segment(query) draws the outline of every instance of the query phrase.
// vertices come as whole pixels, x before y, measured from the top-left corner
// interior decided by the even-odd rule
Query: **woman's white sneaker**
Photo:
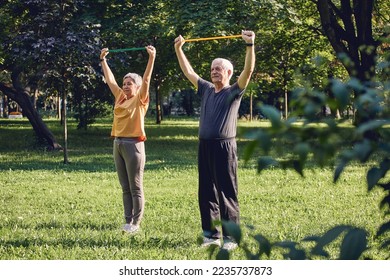
[[[139,227],[138,225],[130,224],[125,224],[123,227],[123,231],[127,233],[135,233],[139,231]]]

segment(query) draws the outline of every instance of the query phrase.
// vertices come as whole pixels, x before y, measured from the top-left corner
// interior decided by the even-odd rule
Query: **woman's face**
[[[139,86],[137,86],[133,80],[134,79],[132,79],[128,77],[123,80],[123,84],[122,88],[127,97],[131,97],[135,95],[137,95],[136,94],[138,90]]]

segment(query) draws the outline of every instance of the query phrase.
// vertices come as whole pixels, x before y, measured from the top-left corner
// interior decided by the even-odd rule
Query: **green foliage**
[[[251,140],[244,152],[244,157],[248,162],[259,148],[263,153],[257,162],[257,168],[263,174],[267,169],[279,166],[286,170],[290,167],[302,176],[307,176],[306,170],[315,166],[334,168],[333,179],[338,182],[346,167],[355,162],[362,164],[372,164],[367,172],[366,180],[369,192],[378,188],[386,193],[380,205],[384,211],[389,211],[389,184],[387,174],[389,167],[389,60],[387,56],[379,57],[376,69],[380,83],[363,84],[355,79],[344,81],[345,73],[335,59],[329,45],[318,28],[319,19],[312,1],[218,1],[125,1],[103,0],[96,1],[66,0],[60,2],[41,0],[25,0],[21,1],[8,1],[0,3],[1,43],[0,53],[1,71],[1,80],[9,84],[11,74],[15,67],[23,67],[25,85],[34,85],[50,94],[62,92],[70,95],[70,104],[75,109],[79,127],[85,127],[93,122],[100,112],[107,111],[110,102],[109,95],[101,82],[97,58],[102,47],[117,48],[154,44],[158,51],[154,74],[154,88],[157,102],[159,90],[164,93],[190,86],[179,70],[174,55],[172,42],[175,36],[194,37],[235,34],[242,29],[253,29],[257,35],[256,44],[257,64],[253,79],[257,85],[255,94],[266,103],[258,108],[270,121],[273,126],[252,131],[247,135]],[[213,57],[222,56],[233,60],[237,73],[242,69],[244,52],[240,40],[228,40],[199,44],[185,44],[186,52],[197,72],[206,78],[209,74],[209,63]],[[367,238],[363,230],[346,226],[328,234],[334,237],[344,236],[339,258],[357,258],[365,252],[364,242]],[[252,256],[247,249],[247,255],[254,259],[268,256],[275,247],[289,249],[288,258],[310,258],[313,254],[300,248],[301,243],[287,242],[272,243],[262,235],[255,235],[255,239],[261,248]],[[119,76],[129,71],[143,73],[146,56],[145,52],[110,56],[110,62]],[[381,34],[388,34],[384,27],[388,20],[387,1],[376,1],[377,6],[374,15],[376,25],[372,29],[376,38],[384,43],[378,53],[386,51],[386,41]],[[357,114],[355,127],[351,129],[346,122],[337,121],[332,118],[322,118],[320,112],[326,105],[332,110],[350,110],[352,102]],[[273,106],[281,109],[280,100],[285,92],[291,92],[290,100],[293,111],[289,119],[282,121],[279,117],[283,114]],[[389,248],[390,243],[386,237],[389,231],[390,223],[384,223],[375,236],[384,238],[383,249]],[[352,60],[343,53],[337,57],[347,66],[353,66]],[[356,242],[358,250],[349,255],[345,249]],[[368,54],[373,51],[372,47],[358,46]],[[294,80],[298,72],[303,80]],[[328,85],[328,77],[334,77]],[[173,147],[167,142],[168,149]]]
[[[293,97],[294,111],[288,120],[281,120],[279,110],[267,105],[260,105],[261,112],[270,120],[272,126],[267,129],[260,129],[252,131],[247,135],[254,140],[246,147],[245,158],[249,159],[258,148],[262,154],[258,160],[258,170],[263,173],[265,169],[279,166],[284,169],[292,168],[299,174],[304,177],[304,170],[313,165],[334,167],[334,182],[338,181],[345,168],[353,162],[368,163],[370,166],[366,174],[366,183],[368,191],[373,191],[375,187],[381,189],[384,194],[380,206],[388,218],[390,206],[390,183],[387,174],[390,167],[390,134],[389,87],[389,82],[379,82],[363,83],[353,78],[344,83],[338,80],[330,80],[330,88],[333,94],[331,97],[320,91],[310,87],[296,89]],[[329,258],[329,254],[323,248],[343,234],[342,241],[340,245],[339,259],[362,259],[367,248],[368,234],[364,229],[348,226],[336,226],[322,236],[308,237],[302,241],[316,241],[316,246],[309,252],[301,248],[302,244],[298,242],[281,242],[272,244],[272,248],[281,247],[288,250],[284,257],[290,259],[309,259],[319,257]],[[360,118],[360,122],[356,122],[352,130],[346,130],[345,122],[332,119],[324,119],[320,117],[321,107],[330,106],[334,109],[345,110],[354,92],[355,93],[354,106],[356,113]],[[378,229],[376,237],[383,236],[381,250],[388,250],[389,244],[388,234],[390,230],[388,221]],[[270,154],[274,147],[277,151],[280,146],[291,146],[289,159],[279,159]],[[262,255],[258,252],[256,256]]]
[[[90,101],[111,102],[97,93],[102,84],[99,77],[101,75],[97,60],[101,47],[115,48],[136,47],[152,44],[157,48],[157,54],[151,91],[156,97],[152,96],[152,102],[158,102],[160,98],[172,92],[191,87],[179,69],[174,52],[173,39],[180,34],[187,38],[238,34],[244,29],[254,30],[257,36],[256,43],[257,62],[254,80],[261,90],[255,90],[255,96],[262,95],[262,99],[275,106],[281,96],[280,91],[284,84],[290,90],[294,69],[310,62],[308,58],[321,51],[329,54],[329,47],[321,37],[310,26],[318,20],[312,10],[316,7],[306,1],[287,1],[281,5],[278,1],[140,1],[118,1],[106,0],[96,1],[68,0],[54,3],[44,0],[10,1],[0,6],[0,13],[8,16],[0,18],[4,27],[1,46],[0,59],[5,59],[5,69],[12,72],[12,65],[26,65],[24,73],[27,84],[31,79],[38,83],[38,88],[48,94],[69,91],[69,106],[78,111],[76,116],[88,116],[91,120],[78,119],[81,127],[93,122],[95,113],[100,108]],[[241,39],[234,39],[185,44],[186,53],[197,72],[204,78],[208,78],[211,60],[216,57],[226,57],[234,62],[235,70],[234,77],[238,76],[243,66],[245,53]],[[130,52],[109,55],[109,62],[118,78],[129,72],[143,73],[147,54],[143,52]],[[312,67],[307,72],[313,73],[313,80],[321,80],[325,73],[312,70],[320,67]],[[91,95],[92,91],[93,97],[89,101],[82,96]],[[76,84],[82,85],[81,89],[74,86]]]

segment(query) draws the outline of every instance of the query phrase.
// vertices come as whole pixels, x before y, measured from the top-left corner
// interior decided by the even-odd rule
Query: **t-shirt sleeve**
[[[242,96],[245,92],[245,87],[244,89],[240,89],[240,88],[237,82],[233,84],[231,88],[232,95],[236,98],[238,98],[242,97]]]
[[[213,84],[199,77],[198,82],[198,89],[197,94],[200,96],[202,96],[208,87],[209,88],[213,87]]]

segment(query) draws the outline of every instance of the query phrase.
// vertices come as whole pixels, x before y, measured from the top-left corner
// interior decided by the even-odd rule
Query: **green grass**
[[[8,120],[0,119],[0,259],[83,259],[196,260],[208,259],[208,251],[199,247],[197,240],[201,233],[197,197],[197,136],[198,124],[196,120],[182,119],[170,119],[157,126],[149,119],[146,125],[148,139],[146,145],[147,160],[144,181],[146,203],[142,230],[138,235],[129,236],[119,231],[123,222],[121,194],[112,159],[112,141],[109,136],[111,125],[110,120],[102,120],[87,130],[77,130],[74,121],[69,124],[69,164],[63,164],[63,152],[47,152],[35,143],[33,132],[27,120]],[[332,184],[332,169],[311,167],[303,178],[294,172],[277,169],[267,170],[260,174],[256,173],[256,157],[247,162],[239,161],[239,197],[244,240],[254,252],[257,248],[252,236],[260,233],[273,242],[285,240],[298,241],[307,236],[321,234],[332,227],[341,224],[347,224],[365,228],[369,233],[370,246],[378,243],[373,237],[377,229],[385,221],[379,209],[379,202],[384,195],[378,191],[367,193],[365,182],[366,167],[358,164],[348,167],[337,184]],[[62,144],[62,129],[57,120],[49,119],[45,121]],[[268,122],[239,122],[239,132],[252,128],[269,126]],[[239,133],[238,147],[241,158],[247,141]],[[231,259],[246,259],[241,249],[232,252]],[[384,256],[372,249],[365,254],[369,257],[380,259]],[[269,259],[282,259],[282,252],[274,251]],[[336,257],[337,248],[330,248],[331,256]]]

